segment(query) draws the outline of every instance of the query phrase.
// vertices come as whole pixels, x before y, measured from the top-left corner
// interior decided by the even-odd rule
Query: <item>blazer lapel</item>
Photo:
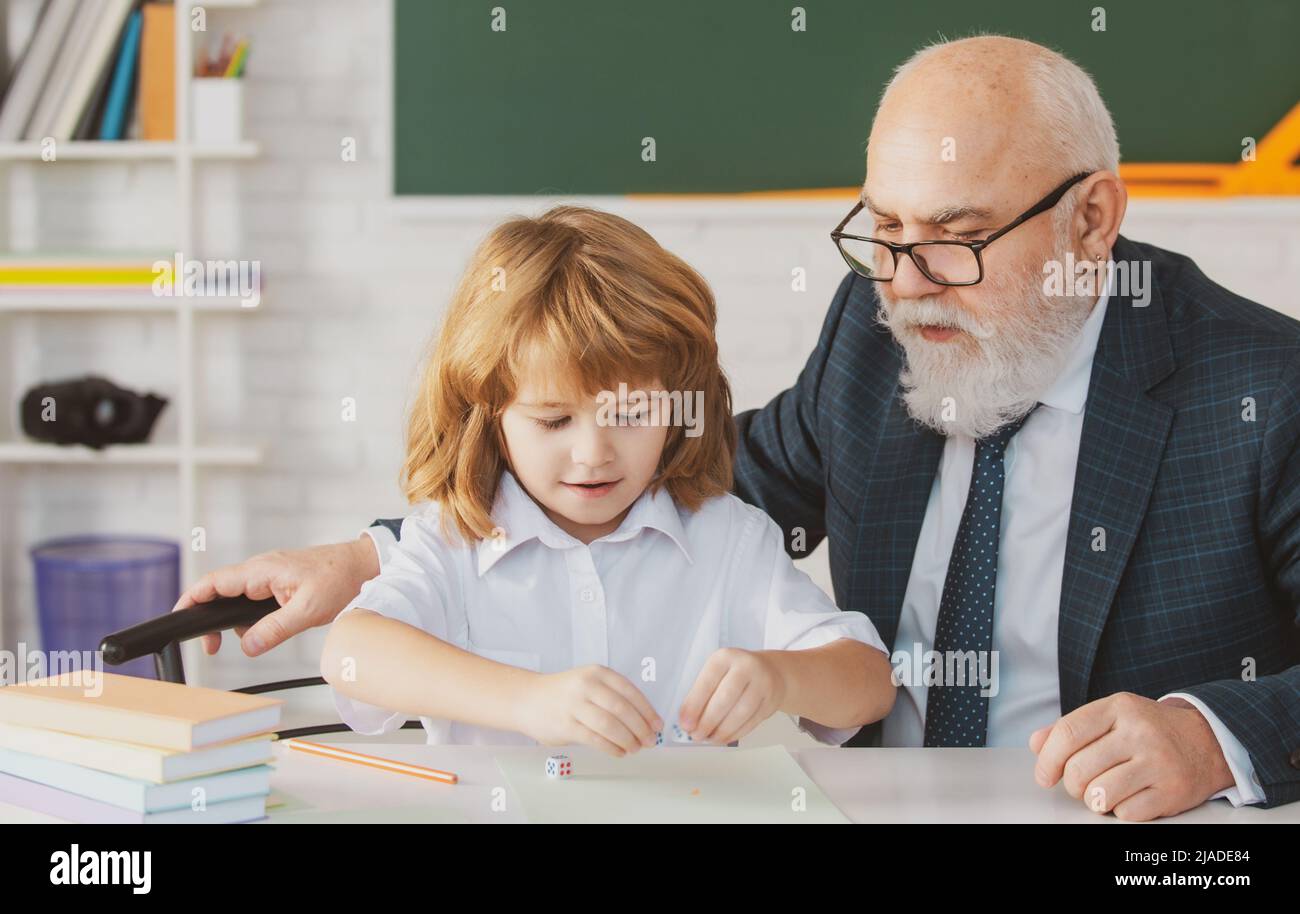
[[[943,437],[914,421],[908,414],[899,390],[895,388],[861,502],[853,516],[859,518],[859,533],[854,550],[854,593],[864,595],[862,605],[870,608],[883,642],[892,650],[901,608],[927,503],[944,444]]]
[[[1144,307],[1134,307],[1130,294],[1111,295],[1093,364],[1083,422],[1066,548],[1058,626],[1058,653],[1062,715],[1087,702],[1088,687],[1099,641],[1120,581],[1144,519],[1173,418],[1173,409],[1146,394],[1175,368],[1159,287],[1151,283],[1151,301]],[[1140,253],[1121,236],[1115,246],[1114,259],[1140,260]]]

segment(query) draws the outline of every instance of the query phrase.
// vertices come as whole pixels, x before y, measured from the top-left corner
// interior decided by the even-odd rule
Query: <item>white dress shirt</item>
[[[1067,536],[1083,420],[1094,354],[1106,313],[1108,297],[1104,292],[1095,304],[1059,377],[1039,399],[1040,405],[1011,440],[1004,456],[1005,481],[1000,530],[992,641],[998,660],[998,691],[989,698],[987,746],[1027,746],[1030,733],[1060,718],[1058,647],[1058,620]],[[970,486],[975,446],[971,436],[955,434],[947,436],[918,540],[894,644],[895,652],[913,654],[912,669],[932,647],[948,564]],[[1245,748],[1201,701],[1184,693],[1170,693],[1189,701],[1205,716],[1221,746],[1237,785],[1219,793],[1237,806],[1265,799]],[[886,746],[923,746],[927,686],[916,679],[902,683],[893,710],[883,724],[882,743]]]
[[[709,656],[724,645],[757,651],[812,649],[848,637],[887,652],[871,621],[859,612],[840,612],[826,594],[788,559],[781,530],[765,513],[729,494],[709,500],[695,513],[679,509],[666,490],[642,493],[616,531],[585,545],[556,526],[507,471],[503,475],[491,516],[505,535],[470,546],[448,543],[439,530],[437,505],[428,504],[404,520],[399,543],[381,528],[370,531],[381,556],[381,575],[366,583],[343,614],[363,607],[406,623],[480,656],[547,675],[589,664],[607,665],[637,686],[664,721],[666,746],[681,705]],[[523,734],[479,727],[455,721],[421,718],[430,743],[531,744]],[[336,708],[350,728],[369,735],[391,732],[407,719],[406,715],[353,700],[335,691]],[[822,742],[839,745],[859,728],[835,730],[802,720],[800,726]]]

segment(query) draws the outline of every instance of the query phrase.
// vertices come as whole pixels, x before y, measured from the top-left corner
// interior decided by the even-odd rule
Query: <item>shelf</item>
[[[0,292],[0,312],[58,312],[81,313],[148,312],[176,313],[184,302],[188,302],[194,310],[216,312],[258,311],[262,304],[244,306],[240,298],[233,296],[198,296],[190,298],[159,296],[144,292],[35,292],[27,293],[5,290]]]
[[[197,352],[206,327],[203,320],[194,316],[260,310],[244,306],[238,296],[156,296],[144,275],[144,283],[131,286],[36,288],[13,285],[0,289],[0,329],[8,323],[49,320],[61,314],[84,323],[87,315],[144,317],[147,323],[174,321],[177,374],[172,406],[177,427],[158,443],[113,446],[101,450],[28,441],[12,426],[7,440],[0,440],[0,478],[9,466],[19,487],[25,484],[23,477],[53,472],[56,477],[83,467],[103,485],[114,486],[118,476],[166,473],[176,480],[178,529],[192,529],[199,514],[201,480],[207,467],[234,470],[260,465],[264,454],[260,445],[206,443],[199,431]],[[15,226],[15,206],[33,192],[37,215],[44,202],[44,186],[26,187],[37,166],[72,162],[50,173],[54,183],[74,182],[66,191],[78,193],[76,173],[104,168],[116,173],[128,164],[170,180],[171,191],[150,190],[150,202],[170,203],[176,214],[170,250],[195,251],[206,221],[199,186],[217,171],[232,171],[239,182],[238,166],[262,154],[256,139],[217,144],[196,142],[191,132],[193,67],[208,38],[220,33],[219,12],[257,7],[260,0],[175,0],[173,74],[176,132],[173,140],[59,140],[50,145],[37,140],[0,142],[0,188],[7,198],[0,211]],[[187,582],[195,577],[197,557],[189,550],[182,550],[181,577]],[[201,6],[208,14],[208,36],[193,33],[193,12]],[[205,662],[194,642],[185,646],[186,661],[198,674]],[[7,365],[13,354],[6,349],[18,343],[7,340],[0,348],[0,364]],[[58,486],[58,477],[43,482],[32,480],[39,487]],[[242,29],[248,25],[243,14],[235,15]],[[20,186],[20,194],[10,194],[14,182]],[[12,498],[12,492],[3,487],[0,496]],[[34,12],[40,4],[25,4]],[[33,243],[42,244],[39,231]]]
[[[175,465],[181,462],[182,449],[175,445],[115,445],[96,451],[80,445],[63,446],[36,442],[0,442],[0,464],[64,464]],[[207,466],[253,466],[261,461],[261,449],[255,446],[200,446],[193,449],[194,463]]]
[[[56,164],[60,161],[120,160],[169,160],[186,156],[196,159],[251,159],[258,155],[259,147],[256,142],[250,141],[220,146],[200,146],[171,142],[141,141],[60,141],[55,144],[56,159],[46,164]],[[38,142],[0,143],[0,161],[32,161],[45,163],[41,156],[45,146]]]

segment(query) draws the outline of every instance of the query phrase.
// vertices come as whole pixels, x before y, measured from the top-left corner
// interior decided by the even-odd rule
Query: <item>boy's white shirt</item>
[[[888,653],[873,624],[860,612],[843,611],[785,554],[782,531],[767,514],[729,494],[710,499],[695,512],[680,510],[666,490],[640,495],[616,531],[586,545],[557,527],[507,471],[502,478],[491,515],[504,535],[472,545],[447,541],[441,532],[437,505],[423,505],[403,521],[400,542],[381,528],[371,528],[382,570],[338,616],[362,607],[406,623],[480,656],[545,674],[597,663],[621,673],[643,692],[670,731],[680,707],[709,656],[721,646],[758,650],[812,649],[848,637]],[[523,734],[422,717],[429,743],[498,745],[534,743]],[[357,732],[376,735],[398,730],[408,715],[356,701],[332,689],[341,719]],[[838,746],[859,729],[833,729],[802,719],[798,726],[821,742]]]

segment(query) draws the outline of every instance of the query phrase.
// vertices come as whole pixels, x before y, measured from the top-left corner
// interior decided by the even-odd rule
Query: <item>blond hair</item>
[[[490,536],[494,526],[490,513],[502,472],[508,467],[499,417],[514,399],[535,356],[554,370],[547,375],[563,393],[577,397],[657,378],[668,390],[703,391],[702,434],[688,438],[680,425],[670,428],[651,491],[665,486],[678,505],[694,511],[707,499],[730,491],[736,438],[729,385],[717,359],[715,300],[701,276],[633,223],[612,214],[582,207],[557,206],[537,218],[515,218],[495,228],[476,250],[455,292],[423,372],[409,419],[402,485],[409,502],[438,502],[445,533],[453,526],[470,543]]]

